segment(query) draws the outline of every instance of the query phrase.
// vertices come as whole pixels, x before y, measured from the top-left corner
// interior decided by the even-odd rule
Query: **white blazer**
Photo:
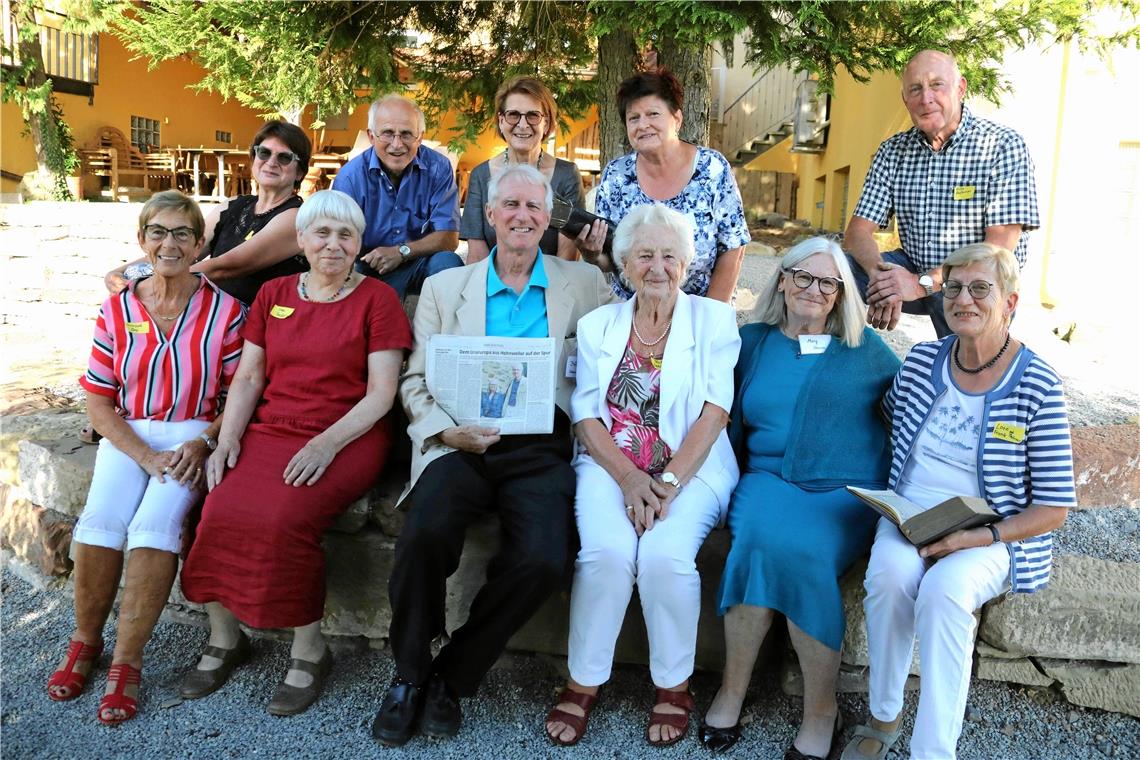
[[[731,410],[734,392],[734,371],[741,343],[733,309],[725,303],[680,292],[677,298],[670,335],[664,352],[661,379],[659,433],[672,451],[676,452],[708,401],[727,412]],[[574,424],[584,419],[599,418],[608,430],[613,423],[606,400],[608,388],[624,353],[631,331],[635,298],[628,301],[602,306],[581,318],[578,323],[578,353],[576,385],[571,398],[571,417]],[[739,479],[739,468],[726,431],[722,430],[695,477],[707,485],[716,496],[723,519],[732,492]]]

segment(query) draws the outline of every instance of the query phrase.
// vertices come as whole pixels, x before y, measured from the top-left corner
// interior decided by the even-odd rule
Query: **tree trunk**
[[[639,69],[640,55],[632,32],[624,29],[602,36],[598,42],[597,96],[600,127],[600,160],[603,167],[611,160],[630,150],[624,125],[618,113],[616,98],[618,84]],[[684,89],[681,137],[699,145],[708,145],[711,96],[711,77],[712,45],[706,45],[699,48],[682,48],[666,37],[658,41],[656,56],[658,64],[666,67],[678,77]]]
[[[603,168],[608,162],[630,150],[624,125],[619,115],[616,100],[616,95],[619,84],[636,70],[639,56],[633,33],[625,29],[601,36],[598,41],[598,70],[596,78],[600,142],[600,164]]]
[[[712,45],[708,45],[698,48],[685,48],[674,44],[672,40],[662,39],[657,54],[659,64],[670,70],[681,82],[684,94],[682,127],[679,133],[682,139],[704,146],[709,145],[710,125]]]
[[[20,33],[18,48],[19,58],[27,67],[23,83],[25,90],[25,100],[22,110],[35,152],[38,171],[45,176],[49,173],[42,129],[43,121],[43,112],[29,106],[36,97],[33,93],[42,89],[46,81],[45,71],[38,30],[35,24],[35,8],[28,2],[13,3],[11,13],[16,21],[17,33],[22,32],[30,24],[36,32],[28,37]],[[50,109],[46,102],[41,106],[47,110],[50,118]],[[51,100],[49,91],[44,101]]]

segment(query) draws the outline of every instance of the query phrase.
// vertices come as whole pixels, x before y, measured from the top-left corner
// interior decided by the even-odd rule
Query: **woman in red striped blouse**
[[[107,688],[98,710],[98,720],[112,725],[135,715],[143,650],[167,598],[176,572],[184,515],[203,493],[205,460],[215,445],[221,422],[220,402],[238,365],[242,344],[239,333],[245,314],[241,303],[189,270],[203,246],[203,216],[195,201],[174,190],[155,194],[140,212],[138,241],[154,269],[153,276],[137,281],[105,301],[98,316],[88,371],[79,381],[86,390],[90,423],[103,436],[86,505],[73,534],[76,626],[63,661],[48,682],[49,697],[60,702],[80,696],[90,669],[103,650],[103,628],[116,595],[126,553],[126,577]]]

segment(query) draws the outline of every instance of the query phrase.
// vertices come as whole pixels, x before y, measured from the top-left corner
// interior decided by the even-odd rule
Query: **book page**
[[[862,500],[881,514],[899,525],[924,511],[922,508],[890,489],[878,490],[864,489],[848,485],[847,490]]]

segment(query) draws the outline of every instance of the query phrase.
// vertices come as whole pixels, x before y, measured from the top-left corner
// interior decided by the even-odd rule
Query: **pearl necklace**
[[[354,272],[350,270],[341,286],[330,297],[319,300],[323,302],[331,302],[337,299],[346,289]],[[306,285],[309,272],[304,272],[299,279],[300,293],[303,300],[316,302],[318,299],[314,299],[309,296]]]
[[[1007,332],[1006,338],[1002,347],[994,357],[984,364],[976,368],[972,369],[963,366],[959,359],[959,350],[961,343],[960,339],[956,341],[953,353],[954,364],[959,370],[968,374],[977,374],[993,366],[1001,357],[1005,352],[1010,344],[1011,340],[1011,335]]]
[[[647,349],[651,349],[662,342],[668,334],[671,328],[672,319],[669,320],[660,336],[651,342],[644,339],[637,328],[636,321],[636,317],[633,318],[632,325],[634,334],[640,343]],[[650,351],[648,359],[656,358],[656,352]]]

